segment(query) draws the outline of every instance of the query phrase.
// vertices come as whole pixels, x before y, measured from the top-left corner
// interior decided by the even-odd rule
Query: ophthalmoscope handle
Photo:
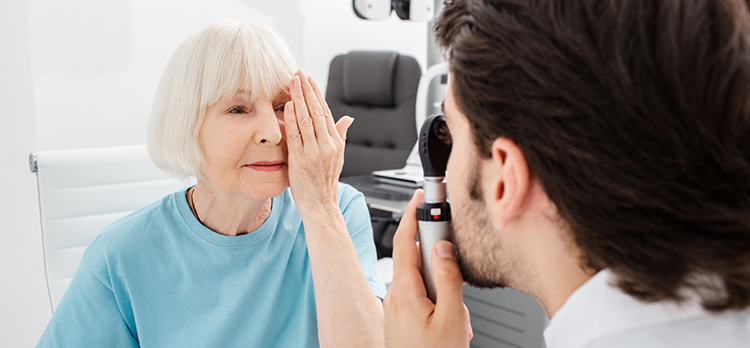
[[[432,204],[430,203],[422,203],[417,209],[421,261],[422,273],[428,298],[436,303],[436,290],[431,265],[431,258],[432,250],[437,242],[441,240],[447,240],[451,233],[450,229],[451,227],[450,220],[451,218],[450,205],[446,202]]]

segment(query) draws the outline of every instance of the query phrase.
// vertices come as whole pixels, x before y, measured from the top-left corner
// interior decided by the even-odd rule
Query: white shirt
[[[606,269],[598,273],[574,292],[554,316],[544,333],[547,348],[583,348],[668,347],[691,348],[696,347],[746,348],[750,347],[750,310],[724,312],[718,315],[705,311],[697,298],[678,306],[670,302],[644,303],[624,293],[616,287],[613,274]]]

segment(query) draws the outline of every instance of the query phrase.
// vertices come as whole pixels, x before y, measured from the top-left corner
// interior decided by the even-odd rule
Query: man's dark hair
[[[492,141],[505,136],[516,143],[585,255],[585,265],[597,269],[609,268],[619,277],[618,287],[642,301],[684,300],[683,288],[696,290],[707,310],[743,309],[750,306],[750,16],[746,1],[737,0],[448,0],[434,28],[439,45],[446,51],[451,69],[453,92],[459,108],[468,119],[480,154],[489,158]]]

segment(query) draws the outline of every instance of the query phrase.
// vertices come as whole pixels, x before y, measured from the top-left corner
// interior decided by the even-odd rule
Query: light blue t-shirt
[[[73,279],[39,342],[39,347],[318,347],[316,309],[313,284],[303,224],[288,189],[273,199],[271,214],[259,229],[249,234],[231,237],[215,233],[198,222],[187,205],[185,189],[172,194],[105,227],[88,247]],[[363,269],[375,296],[383,298],[386,290],[378,272],[370,219],[363,195],[348,185],[339,184],[339,204]]]

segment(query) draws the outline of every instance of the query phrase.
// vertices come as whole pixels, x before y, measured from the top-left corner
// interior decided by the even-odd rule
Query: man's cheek
[[[460,188],[461,180],[460,176],[459,171],[453,171],[450,160],[449,159],[448,165],[446,169],[446,174],[447,182],[446,186],[447,194],[448,199],[453,202],[453,197],[456,197],[457,192]]]

